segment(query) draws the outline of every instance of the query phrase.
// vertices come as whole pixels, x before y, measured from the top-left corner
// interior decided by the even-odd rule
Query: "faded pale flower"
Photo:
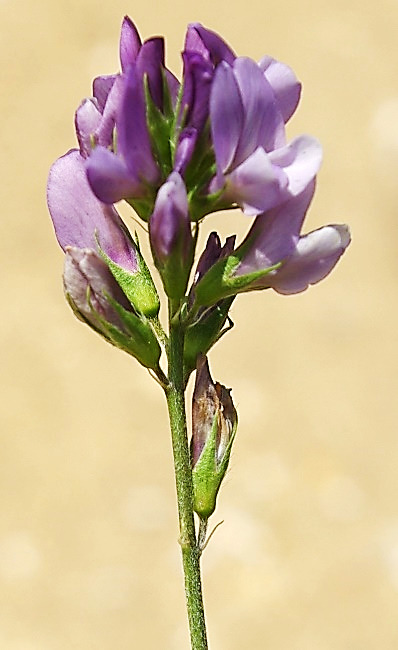
[[[144,366],[157,370],[160,357],[160,348],[148,321],[136,315],[130,303],[111,273],[103,260],[92,249],[83,249],[67,246],[66,250],[63,280],[65,295],[76,316],[104,337],[109,342],[132,355]]]
[[[348,227],[344,225],[328,225],[302,236],[301,228],[315,189],[314,180],[304,191],[276,207],[257,216],[247,236],[240,246],[210,267],[198,283],[195,293],[197,305],[212,305],[222,298],[251,290],[271,288],[280,293],[291,294],[303,291],[310,285],[318,282],[328,275],[350,243],[350,235]]]
[[[207,358],[202,356],[198,361],[196,378],[192,404],[192,433],[191,448],[192,470],[194,493],[194,509],[201,518],[206,519],[212,514],[215,508],[217,494],[228,467],[232,445],[237,430],[237,415],[229,390],[219,383],[214,383],[210,374]]]

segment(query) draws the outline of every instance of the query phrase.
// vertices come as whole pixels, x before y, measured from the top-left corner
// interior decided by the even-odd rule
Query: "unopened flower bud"
[[[183,180],[177,172],[173,172],[158,192],[154,210],[149,223],[150,242],[155,262],[161,276],[166,293],[170,298],[180,298],[184,295],[193,261],[193,240],[188,210],[188,203],[186,190]]]
[[[199,360],[197,370],[192,409],[192,430],[191,450],[194,497],[194,510],[203,519],[207,519],[214,511],[216,504],[216,498],[222,481],[226,473],[230,457],[231,450],[237,427],[237,415],[229,390],[218,382],[214,383],[210,374],[207,358],[202,356]]]

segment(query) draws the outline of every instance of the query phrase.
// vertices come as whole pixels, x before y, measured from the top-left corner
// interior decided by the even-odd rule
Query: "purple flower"
[[[222,60],[231,65],[236,57],[232,50],[218,34],[205,28],[199,23],[193,23],[188,26],[185,42],[185,50],[199,53],[205,59],[212,62],[214,66],[218,65]]]
[[[208,168],[202,183],[206,190],[209,181],[212,175],[211,170],[212,164],[209,160],[209,154],[212,150],[211,140],[208,128],[210,91],[216,67],[221,60],[233,61],[235,56],[231,49],[218,35],[197,23],[188,26],[183,54],[183,73],[182,92],[176,121],[178,137],[173,169],[183,174],[195,154],[193,165],[196,171],[200,166],[201,160],[205,157]],[[196,173],[196,179],[200,175]]]
[[[200,53],[187,50],[182,53],[184,65],[183,72],[183,91],[181,100],[180,117],[184,124],[194,128],[200,132],[208,118],[210,89],[214,71],[214,66],[205,58]]]
[[[161,275],[168,297],[181,297],[185,291],[193,259],[193,240],[188,210],[188,203],[186,190],[183,180],[177,172],[173,172],[159,190],[156,200],[154,210],[149,223],[149,230],[151,247],[155,263]]]
[[[72,150],[55,162],[51,168],[48,181],[47,195],[48,205],[59,244],[64,251],[69,246],[97,251],[99,244],[106,255],[115,263],[132,273],[138,272],[137,250],[116,210],[111,206],[101,203],[92,192],[87,180],[84,159],[77,150]]]
[[[124,75],[135,60],[141,47],[141,40],[135,26],[126,15],[122,24],[119,49],[122,74],[118,74],[96,77],[93,82],[93,98],[84,100],[76,113],[75,125],[82,154],[86,157],[90,155],[94,146],[113,147],[113,133],[117,114],[123,97],[124,81]]]
[[[140,216],[147,218],[151,212],[154,196],[162,180],[161,170],[154,155],[153,146],[147,120],[147,99],[145,85],[156,109],[165,111],[167,102],[175,103],[179,86],[178,80],[164,67],[164,40],[159,37],[149,39],[142,44],[136,28],[129,18],[125,17],[121,28],[120,46],[121,74],[98,77],[93,82],[93,99],[85,100],[76,113],[76,130],[82,154],[87,158],[86,167],[89,183],[96,196],[104,203],[111,204],[123,198],[141,202]]]
[[[246,290],[272,288],[279,293],[286,294],[299,293],[326,277],[332,270],[350,242],[350,235],[348,227],[344,225],[328,225],[304,235],[300,235],[301,228],[315,189],[314,181],[300,194],[292,198],[283,204],[257,217],[245,240],[235,252],[236,256],[240,258],[240,263],[234,271],[234,277],[237,278],[278,265],[278,267],[249,284]]]
[[[222,62],[217,68],[210,95],[210,113],[212,136],[217,165],[217,176],[210,187],[213,191],[222,190],[222,199],[238,203],[247,214],[256,215],[275,206],[300,193],[316,175],[321,162],[321,148],[317,140],[309,136],[301,136],[286,145],[284,123],[296,106],[298,99],[298,89],[290,74],[286,74],[285,83],[276,73],[276,63],[264,64],[265,72],[251,59],[241,57],[235,59],[232,65]],[[270,78],[274,82],[275,90],[267,78],[267,70]]]
[[[163,39],[155,38],[147,41],[139,48],[136,58],[127,65],[125,74],[121,77],[121,89],[115,114],[115,123],[117,138],[117,151],[113,152],[104,144],[99,143],[92,152],[87,162],[87,173],[90,184],[97,197],[105,203],[111,204],[123,198],[138,199],[151,197],[153,193],[152,188],[160,181],[160,170],[153,156],[149,131],[147,123],[144,78],[148,80],[149,91],[156,106],[161,107],[163,100],[163,84],[162,71],[164,67],[164,48]],[[111,90],[105,105],[104,113],[111,96]]]
[[[71,150],[53,164],[50,171],[47,190],[47,201],[58,242],[64,251],[69,247],[92,250],[105,258],[111,271],[138,312],[151,316],[156,315],[160,307],[157,294],[144,261],[123,222],[113,206],[102,204],[92,192],[86,177],[85,160],[77,150]]]
[[[187,336],[186,367],[191,370],[199,352],[195,339],[206,349],[221,335],[233,297],[239,292],[270,287],[282,293],[296,293],[327,276],[350,241],[346,226],[327,226],[304,236],[300,235],[302,223],[313,193],[322,155],[318,140],[304,134],[287,143],[285,125],[298,105],[301,87],[292,69],[266,55],[258,63],[246,57],[238,57],[219,35],[197,23],[188,26],[183,54],[182,86],[165,66],[163,38],[155,37],[143,42],[131,20],[125,16],[120,37],[121,74],[95,78],[93,86],[93,97],[82,102],[76,112],[75,121],[79,150],[70,151],[53,165],[49,177],[48,202],[58,239],[64,250],[69,246],[91,250],[101,255],[126,295],[139,313],[156,314],[159,306],[156,292],[138,248],[112,205],[124,197],[149,225],[151,249],[168,297],[178,300],[185,294],[192,265],[196,240],[192,235],[191,222],[199,222],[206,214],[238,205],[247,214],[257,217],[245,241],[235,250],[232,236],[223,248],[216,236],[210,238],[188,298],[188,308],[192,310]],[[146,280],[153,288],[149,303],[141,300]],[[139,285],[140,298],[130,287]]]
[[[350,235],[347,225],[328,225],[304,235],[300,235],[303,222],[315,190],[315,181],[312,181],[304,191],[281,204],[257,216],[247,236],[240,246],[229,255],[215,262],[197,283],[195,290],[196,311],[201,306],[216,304],[221,299],[251,290],[272,288],[280,293],[291,294],[303,291],[310,285],[318,282],[328,275],[350,243]]]
[[[285,64],[276,60],[269,56],[264,56],[258,64],[260,68],[264,73],[266,79],[271,86],[273,90],[278,107],[282,114],[285,124],[290,118],[298,105],[301,93],[301,86],[291,68]]]

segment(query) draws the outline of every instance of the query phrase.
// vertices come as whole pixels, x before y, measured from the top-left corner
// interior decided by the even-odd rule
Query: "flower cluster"
[[[255,219],[245,241],[238,247],[215,256],[195,289],[197,305],[213,306],[221,300],[240,292],[271,287],[282,293],[297,293],[327,275],[349,243],[348,229],[344,226],[328,226],[304,236],[300,235],[301,227],[315,188],[315,177],[321,162],[321,147],[315,138],[304,135],[286,143],[285,125],[297,107],[301,88],[291,68],[267,56],[258,63],[246,57],[238,57],[218,35],[198,24],[188,26],[183,53],[183,78],[181,84],[165,66],[163,38],[155,37],[142,42],[132,21],[127,16],[122,23],[120,43],[121,73],[94,79],[92,97],[83,101],[76,112],[75,121],[79,146],[55,162],[50,172],[48,187],[48,203],[59,242],[65,250],[69,247],[92,250],[104,260],[117,281],[124,277],[123,288],[138,313],[144,316],[156,314],[159,301],[138,247],[112,205],[124,198],[142,219],[149,222],[150,241],[155,262],[169,297],[180,299],[185,293],[194,257],[196,225],[208,213],[237,206]],[[213,233],[207,246],[214,251]]]
[[[172,317],[178,314],[184,335],[184,382],[197,367],[197,380],[194,399],[193,460],[198,508],[210,512],[227,463],[236,425],[236,414],[228,390],[212,381],[205,356],[230,324],[228,313],[234,298],[241,292],[271,288],[284,295],[300,292],[328,275],[350,242],[348,227],[331,224],[302,236],[302,225],[313,196],[322,154],[318,140],[305,134],[287,142],[285,126],[298,105],[301,87],[290,67],[265,55],[259,62],[236,55],[220,36],[198,24],[189,24],[182,53],[183,71],[181,83],[165,65],[163,37],[153,37],[143,42],[130,18],[124,17],[120,39],[120,73],[95,78],[91,97],[83,101],[76,111],[75,122],[78,145],[56,161],[51,168],[48,183],[48,204],[59,244],[65,252],[64,288],[66,296],[76,315],[114,345],[127,351],[158,376],[161,382],[166,379],[160,367],[161,349],[167,338],[158,322],[159,297],[136,236],[133,237],[113,205],[123,199],[148,226],[151,251],[169,301]],[[195,257],[199,225],[208,213],[236,207],[253,219],[246,238],[238,246],[232,234],[222,246],[218,233],[212,232],[199,259],[190,288],[189,281]],[[213,495],[208,502],[200,491],[209,484],[208,471],[212,477]]]

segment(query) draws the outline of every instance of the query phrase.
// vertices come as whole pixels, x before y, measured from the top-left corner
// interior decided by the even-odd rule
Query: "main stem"
[[[184,330],[177,316],[173,317],[173,307],[169,304],[170,318],[168,356],[168,382],[166,393],[171,430],[174,459],[177,495],[180,532],[179,542],[181,546],[187,608],[192,650],[208,650],[202,593],[200,563],[200,556],[201,550],[197,544],[193,508],[193,497],[192,476],[187,431],[185,404],[185,391],[183,373],[183,360]]]

